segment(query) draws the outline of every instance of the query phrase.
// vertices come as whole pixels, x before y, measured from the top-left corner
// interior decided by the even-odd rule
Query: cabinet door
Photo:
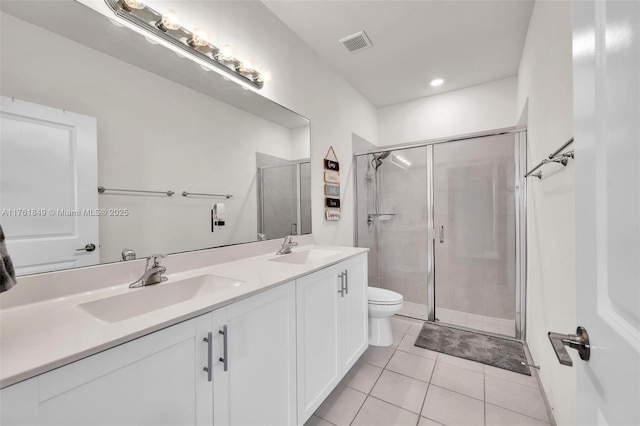
[[[339,299],[342,305],[341,322],[339,327],[345,337],[340,340],[343,344],[342,357],[343,375],[351,368],[368,347],[368,309],[367,278],[367,257],[362,255],[344,262],[341,266],[346,273],[344,278],[345,284],[345,294]]]
[[[196,425],[196,380],[201,379],[202,366],[198,364],[196,352],[204,349],[196,334],[196,319],[176,325],[44,374],[39,377],[39,407],[42,425]]]
[[[226,312],[227,355],[226,359],[227,371],[224,371],[224,362],[218,362],[214,371],[214,408],[216,424],[235,425],[287,425],[294,424],[296,420],[296,411],[295,376],[296,372],[295,333],[295,284],[291,282],[228,306]],[[220,358],[224,358],[224,346],[218,352]]]
[[[0,390],[0,425],[10,426],[32,426],[40,424],[40,420],[38,400],[38,378],[36,377],[13,385]]]
[[[339,360],[340,356],[339,329],[338,320],[339,316],[338,307],[340,284],[339,273],[343,270],[338,266],[333,266],[297,280],[296,292],[297,326],[297,353],[298,367],[297,371],[298,397],[298,424],[303,424],[319,406],[340,380],[342,371]]]

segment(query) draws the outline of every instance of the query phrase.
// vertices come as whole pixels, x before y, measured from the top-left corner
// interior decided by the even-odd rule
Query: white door
[[[97,264],[99,260],[97,172],[97,139],[95,118],[2,96],[0,117],[0,220],[6,237],[7,247],[18,275]]]
[[[574,130],[576,161],[576,194],[577,324],[587,329],[591,345],[590,361],[576,361],[578,371],[577,396],[577,417],[579,424],[640,425],[640,1],[573,1]],[[574,330],[561,330],[568,334]]]

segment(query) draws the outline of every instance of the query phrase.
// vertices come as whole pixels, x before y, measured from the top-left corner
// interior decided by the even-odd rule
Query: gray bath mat
[[[478,362],[488,365],[531,376],[528,366],[522,364],[526,359],[522,343],[515,341],[493,337],[443,326],[436,325],[426,322],[423,327],[416,341],[415,346]]]

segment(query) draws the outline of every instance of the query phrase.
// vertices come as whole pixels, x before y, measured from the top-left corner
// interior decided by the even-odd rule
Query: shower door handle
[[[439,231],[439,241],[440,243],[444,243],[444,226],[441,226],[440,230]]]

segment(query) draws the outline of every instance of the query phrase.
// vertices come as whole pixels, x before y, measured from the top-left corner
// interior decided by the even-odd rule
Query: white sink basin
[[[268,259],[269,261],[301,265],[309,263],[329,257],[341,253],[337,251],[321,249],[309,249],[305,250],[295,251],[289,254],[279,255],[275,257]]]
[[[164,283],[133,289],[129,292],[81,304],[77,306],[99,320],[113,323],[166,307],[215,292],[227,290],[239,286],[244,282],[237,280],[211,274],[206,274],[181,280],[170,280]]]

